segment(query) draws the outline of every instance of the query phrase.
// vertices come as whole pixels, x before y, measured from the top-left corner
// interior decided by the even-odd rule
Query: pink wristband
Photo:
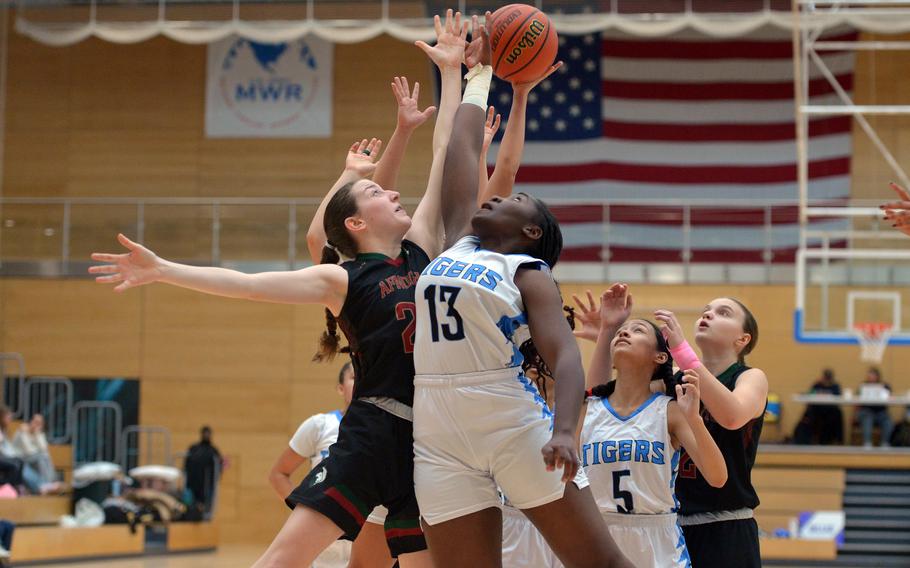
[[[670,353],[679,368],[684,371],[698,367],[701,363],[695,352],[687,341],[683,340],[678,346],[669,348]]]

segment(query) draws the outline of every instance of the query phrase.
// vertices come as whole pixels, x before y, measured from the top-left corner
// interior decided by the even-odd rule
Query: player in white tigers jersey
[[[642,318],[626,321],[632,300],[625,285],[615,285],[602,296],[602,329],[617,329],[615,335],[606,330],[599,335],[589,373],[598,373],[607,378],[614,367],[617,371],[616,379],[594,387],[587,401],[580,438],[582,464],[589,478],[596,501],[616,542],[637,568],[691,568],[692,564],[676,516],[678,505],[675,494],[675,485],[682,445],[711,485],[722,486],[727,480],[727,471],[723,456],[704,425],[699,413],[698,376],[689,371],[681,384],[672,385],[673,359],[665,339],[656,325]],[[668,391],[676,394],[676,400],[660,392],[652,392],[650,385],[655,379],[669,385]]]
[[[580,567],[630,566],[611,538],[587,488],[581,489],[571,483],[579,467],[574,435],[583,395],[583,374],[578,347],[563,316],[561,299],[550,272],[562,249],[562,236],[554,216],[542,202],[525,194],[490,199],[476,212],[458,209],[457,202],[476,201],[486,99],[492,72],[488,35],[475,23],[475,39],[465,53],[470,71],[463,101],[456,116],[443,174],[442,209],[452,213],[444,218],[446,250],[423,270],[417,284],[416,301],[414,431],[414,483],[428,544],[435,568],[502,565],[502,517],[497,487],[532,521],[564,564]],[[523,374],[521,349],[529,335],[556,379],[557,407],[554,417],[531,381]]]

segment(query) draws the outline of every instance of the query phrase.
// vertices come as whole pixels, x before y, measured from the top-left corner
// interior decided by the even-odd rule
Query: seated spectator
[[[44,417],[40,414],[34,414],[29,422],[21,426],[14,437],[12,444],[20,459],[37,471],[43,484],[48,484],[56,482],[57,478],[53,463],[48,450],[48,445],[44,429]]]
[[[7,406],[0,404],[0,455],[6,461],[21,463],[21,480],[28,491],[33,494],[47,494],[57,492],[61,489],[60,483],[45,483],[36,469],[24,461],[8,437],[8,431],[13,419],[12,413]]]
[[[857,408],[856,419],[862,427],[864,447],[871,447],[874,425],[880,426],[880,444],[883,448],[889,445],[892,426],[892,422],[886,405],[878,404],[867,404]],[[860,388],[860,396],[862,397],[864,391],[863,387],[869,385],[881,385],[889,394],[892,390],[890,386],[882,381],[880,370],[871,366],[867,372],[866,377]]]
[[[812,404],[807,406],[806,410],[800,425],[805,425],[810,440],[804,442],[807,443],[827,445],[836,444],[843,444],[843,413],[838,405],[824,405]],[[841,395],[841,386],[835,381],[834,372],[830,369],[824,369],[820,378],[811,386],[810,394],[822,394]]]

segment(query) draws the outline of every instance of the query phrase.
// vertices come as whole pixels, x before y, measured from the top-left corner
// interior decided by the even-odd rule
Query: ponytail
[[[335,317],[328,308],[325,308],[326,329],[320,337],[317,351],[311,359],[315,362],[331,362],[339,351],[339,347],[340,339],[337,332],[337,321]],[[338,264],[340,257],[335,247],[328,242],[323,248],[320,264]]]
[[[355,182],[351,182],[341,187],[332,197],[326,207],[323,219],[324,228],[327,239],[326,243],[323,247],[320,264],[338,264],[341,259],[341,253],[350,258],[356,257],[357,251],[357,244],[344,225],[346,219],[357,214],[357,203],[352,191]],[[319,340],[317,352],[313,356],[312,361],[319,362],[327,362],[332,361],[337,353],[351,352],[349,347],[339,348],[340,338],[337,332],[337,320],[327,307],[325,310],[326,328]]]

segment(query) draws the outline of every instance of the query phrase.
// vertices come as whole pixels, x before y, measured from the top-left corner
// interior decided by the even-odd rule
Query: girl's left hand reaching
[[[394,77],[391,84],[392,90],[398,104],[397,124],[399,128],[414,130],[428,120],[436,111],[436,106],[430,106],[421,112],[418,107],[419,83],[415,81],[413,91],[411,91],[406,77]]]
[[[530,81],[520,83],[516,82],[512,83],[513,90],[526,93],[530,92],[533,88],[546,79],[561,67],[563,66],[563,61],[558,61],[552,65],[539,77]]]
[[[482,145],[483,150],[487,150],[491,144],[494,138],[496,133],[499,129],[501,120],[501,115],[496,112],[495,107],[489,106],[485,123],[484,131],[483,146]]]
[[[891,182],[890,186],[897,194],[900,200],[886,203],[881,205],[881,209],[885,210],[885,219],[892,222],[894,228],[907,235],[910,235],[910,193],[905,189],[895,183]]]
[[[682,379],[684,383],[676,385],[677,403],[683,414],[690,422],[700,418],[700,403],[699,376],[695,370],[690,369],[685,371]]]
[[[434,25],[437,37],[437,41],[434,46],[430,46],[424,42],[419,40],[414,43],[428,55],[440,70],[451,69],[461,72],[461,65],[464,58],[468,25],[466,21],[462,22],[461,13],[449,9],[446,13],[444,24],[438,15],[434,17]]]
[[[654,313],[655,318],[660,322],[660,329],[670,348],[674,348],[684,342],[685,338],[680,325],[674,313],[668,310],[656,310]]]
[[[490,65],[492,61],[492,55],[491,46],[486,28],[484,24],[480,24],[477,15],[472,16],[472,39],[465,49],[464,56],[464,63],[470,69],[479,64]],[[491,14],[488,10],[485,15],[485,19],[488,23],[491,18]]]
[[[372,174],[376,168],[376,160],[382,145],[382,141],[373,137],[371,140],[364,139],[359,142],[354,142],[350,148],[345,161],[345,170],[354,174],[361,178],[366,177]]]

